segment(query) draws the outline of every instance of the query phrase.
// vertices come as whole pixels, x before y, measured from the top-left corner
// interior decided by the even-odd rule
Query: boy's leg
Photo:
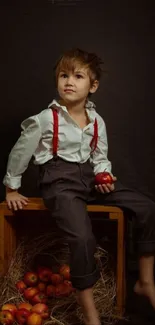
[[[57,162],[52,161],[45,165],[45,167],[42,172],[41,187],[42,196],[47,207],[51,212],[52,216],[56,221],[58,226],[64,233],[69,245],[70,251],[70,257],[71,279],[73,286],[77,289],[78,301],[82,309],[84,317],[84,321],[86,325],[100,325],[99,317],[95,305],[93,297],[93,286],[100,277],[99,271],[97,268],[94,256],[96,248],[96,241],[92,232],[91,222],[87,213],[86,204],[88,193],[90,187],[88,182],[90,177],[85,177],[83,181],[83,175],[91,175],[91,170],[87,164],[79,165],[58,160]]]
[[[136,293],[144,295],[148,297],[153,307],[155,308],[155,295],[154,272],[154,264],[155,242],[155,203],[150,199],[144,195],[136,192],[136,191],[124,187],[117,182],[116,181],[116,186],[114,191],[110,193],[106,194],[97,194],[97,203],[107,205],[111,205],[130,210],[132,215],[135,219],[135,223],[136,243],[139,256],[139,279],[136,284],[134,289]]]
[[[155,309],[155,294],[154,275],[154,256],[149,254],[148,255],[144,254],[146,255],[140,257],[139,260],[139,272],[140,274],[139,279],[136,283],[134,289],[135,292],[140,295],[144,295],[148,297],[154,309]]]
[[[83,312],[84,318],[84,323],[87,325],[101,325],[101,323],[99,319],[98,313],[96,309],[96,307],[94,303],[93,291],[92,287],[84,290],[78,291],[77,292],[77,300],[81,307]]]
[[[99,278],[99,272],[96,267],[96,263],[94,258],[94,254],[96,249],[96,242],[92,232],[90,220],[86,210],[86,203],[82,200],[76,197],[73,197],[71,191],[64,191],[59,193],[56,198],[56,209],[53,209],[53,203],[50,207],[50,199],[46,200],[45,198],[45,205],[52,211],[52,216],[56,218],[57,225],[63,231],[69,245],[70,251],[70,257],[71,279],[73,285],[77,290],[77,294],[78,302],[82,309],[84,317],[84,321],[86,325],[101,325],[94,301],[93,295],[93,291],[92,287]]]

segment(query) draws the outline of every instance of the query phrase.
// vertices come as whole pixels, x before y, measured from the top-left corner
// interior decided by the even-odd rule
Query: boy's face
[[[79,103],[83,101],[87,98],[89,93],[93,93],[97,90],[98,86],[98,82],[97,80],[93,82],[93,86],[91,83],[88,69],[84,67],[79,67],[78,65],[78,67],[73,70],[75,71],[63,71],[63,70],[58,74],[58,78],[57,87],[60,98],[64,100],[64,102],[68,103]]]

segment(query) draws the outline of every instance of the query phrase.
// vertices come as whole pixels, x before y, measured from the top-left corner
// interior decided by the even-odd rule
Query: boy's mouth
[[[68,88],[69,89],[65,89],[64,92],[75,92],[73,90]]]

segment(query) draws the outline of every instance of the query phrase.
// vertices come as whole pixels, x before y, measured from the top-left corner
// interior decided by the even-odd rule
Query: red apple
[[[105,172],[100,172],[102,173],[98,173],[95,177],[95,183],[96,185],[107,184],[111,184],[113,183],[113,179],[111,175],[109,174],[111,173]]]
[[[7,325],[12,325],[14,322],[14,317],[11,312],[7,310],[2,310],[4,311],[0,311],[0,324]]]
[[[34,287],[30,287],[24,290],[24,296],[27,300],[31,300],[32,297],[36,295],[39,291],[38,288]]]
[[[61,276],[64,276],[62,277],[66,280],[70,280],[70,269],[69,265],[65,264],[61,266],[59,272]]]
[[[40,292],[45,292],[46,290],[46,284],[42,282],[39,282],[37,286],[37,288],[38,288]]]
[[[52,270],[50,268],[46,267],[39,267],[37,271],[38,276],[40,281],[44,282],[48,282],[50,281],[51,273],[52,275]]]
[[[52,285],[48,285],[46,289],[46,293],[48,297],[55,297],[55,291],[56,287],[51,284]]]
[[[64,280],[64,284],[68,285],[70,287],[72,291],[72,292],[76,292],[76,287],[75,289],[72,285],[72,282],[68,280]]]
[[[21,324],[26,324],[28,316],[32,313],[26,309],[22,308],[22,309],[17,310],[16,315],[16,319],[18,323],[19,324],[23,325]]]
[[[4,304],[1,309],[3,312],[3,310],[7,310],[7,311],[11,312],[12,315],[15,316],[17,309],[16,305],[15,304],[7,303],[8,304]]]
[[[23,293],[27,286],[26,285],[24,282],[24,281],[21,280],[16,283],[16,287],[20,293]]]
[[[27,319],[27,325],[42,325],[42,323],[43,321],[41,316],[37,313],[34,313],[34,312],[30,314]]]
[[[47,305],[43,303],[39,303],[35,304],[32,308],[32,312],[34,312],[40,314],[40,316],[44,319],[48,319],[49,317],[49,310]]]
[[[41,292],[39,293],[38,293],[31,298],[31,299],[32,304],[42,303],[46,303],[47,301],[47,296],[45,296],[45,294]]]
[[[69,286],[63,283],[61,283],[57,285],[55,291],[56,297],[66,297],[70,295],[72,291],[72,288]]]
[[[71,287],[72,287],[72,282],[69,280],[64,280],[63,282],[67,285]]]
[[[63,282],[63,278],[60,274],[56,273],[53,273],[51,276],[51,281],[53,285],[56,285]]]
[[[32,305],[30,303],[24,302],[22,304],[21,302],[18,306],[18,309],[25,309],[29,311],[31,311],[32,307]]]
[[[24,276],[24,282],[26,285],[31,287],[36,286],[36,285],[38,281],[38,277],[37,273],[33,272],[27,272]]]

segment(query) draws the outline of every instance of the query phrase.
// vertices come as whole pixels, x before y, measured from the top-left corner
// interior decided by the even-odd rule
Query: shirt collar
[[[92,111],[95,111],[96,105],[94,104],[95,103],[89,100],[87,100],[85,107]]]
[[[48,105],[48,108],[52,108],[50,107],[54,106],[58,107],[58,109],[62,108],[63,110],[67,111],[67,110],[66,106],[64,106],[60,105],[58,101],[55,99]],[[85,107],[89,110],[91,111],[95,111],[96,105],[91,101],[87,100]]]
[[[66,110],[66,107],[59,104],[59,103],[55,98],[48,106],[48,108],[50,108],[54,107],[58,109],[59,110],[61,108]]]

